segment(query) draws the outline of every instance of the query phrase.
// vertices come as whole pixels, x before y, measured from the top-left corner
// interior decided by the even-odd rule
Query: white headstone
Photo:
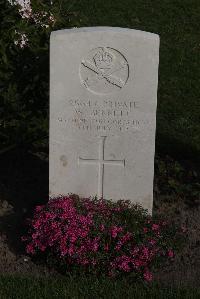
[[[96,196],[114,200],[127,199],[140,204],[151,213],[153,201],[153,186],[157,91],[159,54],[159,38],[156,34],[129,29],[106,27],[71,29],[56,31],[51,34],[50,49],[50,197],[72,193],[85,197]]]

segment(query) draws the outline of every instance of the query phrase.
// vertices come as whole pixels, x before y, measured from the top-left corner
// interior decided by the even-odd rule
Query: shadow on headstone
[[[23,245],[21,241],[21,236],[23,235],[25,228],[25,220],[27,217],[31,217],[33,209],[36,205],[44,203],[48,201],[48,162],[44,161],[37,157],[20,149],[16,149],[8,152],[0,156],[0,232],[6,235],[10,249],[16,253],[23,253]]]

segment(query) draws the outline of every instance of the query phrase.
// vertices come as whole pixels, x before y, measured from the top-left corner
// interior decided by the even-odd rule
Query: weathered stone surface
[[[159,52],[159,37],[155,34],[129,29],[102,27],[89,28],[71,29],[56,31],[51,34],[50,63],[50,197],[61,194],[75,193],[81,196],[96,196],[114,200],[127,199],[141,204],[151,212],[153,200],[154,155],[155,139],[157,91]]]

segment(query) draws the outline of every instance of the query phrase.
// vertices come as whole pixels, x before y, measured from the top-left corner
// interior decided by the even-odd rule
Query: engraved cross
[[[104,148],[105,144],[106,136],[100,136],[99,149],[99,158],[97,159],[90,159],[80,158],[79,156],[78,163],[81,164],[89,164],[98,165],[98,199],[103,198],[104,184],[104,165],[116,165],[120,166],[125,167],[125,160],[105,160],[104,157]]]

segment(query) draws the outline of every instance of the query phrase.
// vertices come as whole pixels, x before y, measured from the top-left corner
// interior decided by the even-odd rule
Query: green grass
[[[103,298],[138,298],[136,299],[145,298],[166,299],[170,298],[185,299],[200,298],[200,289],[180,288],[164,288],[153,286],[150,287],[128,283],[124,280],[110,282],[110,280],[103,278],[99,280],[92,278],[82,278],[76,279],[72,277],[71,278],[61,279],[56,278],[51,280],[42,278],[38,279],[29,277],[23,277],[17,276],[5,275],[0,277],[0,298],[3,299],[38,299],[57,299],[68,298],[72,299],[79,298],[88,298],[92,299]]]
[[[81,26],[110,26],[127,27],[156,33],[160,35],[161,42],[160,47],[159,85],[158,94],[157,133],[157,151],[161,151],[169,154],[175,152],[177,155],[193,157],[195,152],[200,152],[200,105],[199,101],[200,95],[200,45],[199,41],[200,31],[200,0],[165,0],[161,1],[157,0],[152,1],[146,0],[109,0],[105,1],[99,0],[76,0],[71,8],[73,11],[79,11],[82,17]]]

